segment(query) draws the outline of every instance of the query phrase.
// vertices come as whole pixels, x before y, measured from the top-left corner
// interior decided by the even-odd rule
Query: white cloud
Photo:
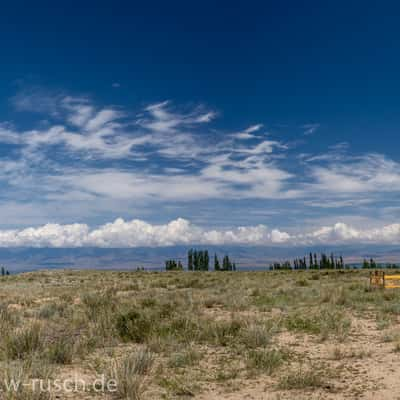
[[[312,135],[320,126],[320,124],[316,123],[312,123],[310,124],[306,124],[301,127],[304,129],[304,135]]]
[[[204,153],[211,148],[205,148],[202,136],[195,130],[212,121],[216,116],[215,112],[199,107],[183,112],[176,111],[167,101],[147,106],[139,116],[134,117],[127,112],[111,107],[97,108],[87,97],[74,97],[61,94],[52,94],[38,90],[19,93],[13,101],[19,111],[38,112],[52,118],[43,126],[28,130],[19,130],[6,123],[0,124],[0,142],[18,144],[24,147],[29,153],[46,151],[49,146],[60,145],[67,147],[67,151],[75,157],[98,159],[124,159],[130,156],[140,159],[146,159],[149,153],[169,158],[180,159],[196,156],[200,153]],[[147,150],[138,149],[147,144]]]
[[[362,229],[357,229],[344,223],[339,222],[331,226],[323,227],[311,233],[299,237],[301,242],[307,244],[317,244],[315,243],[328,244],[355,243],[379,243],[396,244],[400,243],[400,224],[392,224],[384,226],[380,228]]]
[[[310,172],[316,181],[311,186],[315,189],[326,192],[343,193],[393,192],[400,191],[400,164],[393,161],[380,154],[368,154],[360,157],[346,158],[342,157],[339,162],[332,162],[325,166],[314,166]]]
[[[85,244],[88,232],[88,227],[83,224],[62,225],[54,224],[47,224],[37,228],[28,228],[21,230],[6,230],[0,231],[0,246],[4,247],[79,247]]]
[[[265,226],[261,225],[253,227],[242,227],[226,230],[205,230],[180,217],[164,225],[153,225],[141,220],[124,221],[120,218],[91,231],[86,224],[75,224],[69,225],[49,224],[36,228],[28,228],[21,230],[6,230],[0,231],[0,247],[80,247],[84,246],[107,247],[169,246],[183,244],[207,244],[211,245],[226,244],[256,244],[281,243],[286,234],[274,230],[272,235]]]
[[[253,147],[239,147],[235,149],[236,151],[241,153],[256,154],[270,154],[277,148],[286,148],[282,144],[277,141],[269,140],[264,140],[259,143]]]
[[[54,124],[49,127],[24,131],[18,131],[10,127],[0,125],[0,142],[21,145],[25,156],[43,153],[52,145],[65,145],[67,152],[77,156],[85,156],[96,159],[120,159],[133,154],[133,148],[148,141],[150,137],[143,135],[130,135],[123,131],[122,126],[117,121],[124,116],[122,112],[107,108],[97,111],[83,99],[77,99],[65,98],[61,103],[66,113],[65,120],[66,124]],[[68,123],[80,129],[76,130],[66,126]]]
[[[2,123],[4,124],[0,124],[0,142],[12,144],[19,144],[20,142],[20,138],[17,132],[14,131],[13,127],[6,123]]]
[[[151,131],[158,133],[168,134],[180,132],[180,129],[186,128],[186,135],[189,133],[187,129],[196,125],[211,122],[218,115],[213,111],[206,111],[199,107],[189,111],[190,112],[182,112],[174,111],[171,106],[169,101],[165,101],[163,102],[150,105],[145,108],[147,115],[138,121],[139,125]]]
[[[360,230],[342,223],[337,223],[332,226],[323,227],[309,233],[290,234],[278,229],[269,229],[264,225],[241,227],[230,229],[214,229],[208,230],[192,224],[188,220],[180,218],[163,225],[154,225],[138,219],[127,221],[119,218],[112,222],[91,230],[86,224],[72,224],[68,225],[48,224],[35,228],[28,228],[20,230],[0,230],[0,247],[120,247],[124,248],[139,247],[153,247],[179,245],[193,245],[197,244],[212,245],[295,245],[322,245],[361,243],[377,243],[400,244],[400,224],[393,224],[377,228]]]
[[[59,102],[59,109],[65,113],[66,124],[55,124],[46,128],[19,132],[6,129],[0,140],[9,141],[19,140],[24,149],[24,159],[31,160],[31,165],[24,165],[24,173],[37,171],[44,162],[43,158],[37,159],[38,155],[45,157],[48,162],[52,157],[52,152],[46,152],[50,146],[63,146],[64,156],[72,157],[74,166],[61,165],[57,159],[40,176],[41,187],[53,193],[42,197],[55,200],[54,192],[62,193],[67,197],[78,191],[91,195],[113,199],[144,199],[150,201],[190,201],[206,199],[285,198],[297,196],[297,191],[286,188],[292,176],[273,161],[274,153],[286,150],[286,146],[275,140],[258,139],[249,146],[235,146],[232,138],[222,136],[208,140],[207,132],[202,130],[217,114],[199,107],[185,111],[176,111],[168,101],[147,106],[137,119],[128,123],[120,122],[128,114],[111,108],[96,109],[86,98],[65,96]],[[120,168],[79,166],[84,160],[110,159],[127,161],[136,160],[146,160],[145,168],[137,169]],[[249,126],[243,133],[250,134],[262,128],[262,124]]]
[[[72,96],[66,96],[61,103],[62,107],[68,111],[67,120],[72,125],[79,127],[83,127],[92,116],[95,112],[95,108],[91,105],[87,99],[71,97]]]
[[[104,221],[117,215],[145,217],[151,208],[155,209],[153,219],[168,217],[160,214],[169,207],[186,207],[185,215],[192,215],[199,221],[199,208],[207,199],[208,218],[218,218],[226,222],[233,217],[222,211],[225,206],[246,209],[250,203],[254,212],[265,211],[281,213],[282,219],[277,225],[289,226],[295,213],[321,227],[322,219],[329,227],[321,231],[317,229],[311,234],[295,235],[273,230],[266,233],[258,228],[247,232],[250,242],[258,242],[253,238],[258,235],[275,243],[289,243],[324,240],[368,240],[364,234],[330,223],[340,219],[352,223],[349,213],[354,210],[353,215],[378,218],[378,205],[386,206],[385,223],[398,217],[394,208],[400,189],[400,164],[382,155],[372,154],[350,155],[347,142],[328,147],[323,154],[303,154],[300,158],[295,155],[295,147],[265,133],[262,124],[251,125],[246,128],[231,129],[216,128],[212,123],[219,113],[202,106],[193,107],[175,106],[170,100],[149,105],[138,111],[125,109],[114,105],[98,106],[87,97],[32,90],[14,97],[13,101],[18,110],[36,112],[40,114],[36,124],[22,128],[16,123],[0,122],[0,143],[10,144],[4,147],[6,155],[0,159],[0,183],[3,189],[0,201],[0,210],[7,210],[7,204],[14,204],[13,210],[26,210],[31,217],[29,224],[46,222],[50,220],[62,222],[78,219],[84,221]],[[211,231],[208,235],[218,241],[246,240],[241,231]],[[20,226],[26,214],[13,213],[16,221],[13,225],[9,212],[0,215],[5,226]],[[305,132],[313,133],[319,124],[303,125]],[[252,219],[249,224],[259,223],[258,219]],[[214,205],[219,205],[221,212],[215,210]],[[334,218],[327,223],[326,216]],[[167,215],[174,219],[176,213]],[[338,211],[345,206],[346,212]],[[267,220],[276,222],[277,217]]]
[[[121,170],[107,169],[88,171],[65,171],[60,175],[49,177],[49,185],[62,188],[66,191],[80,191],[114,199],[129,199],[134,200],[143,199],[147,201],[189,201],[209,199],[274,198],[296,197],[298,193],[294,190],[286,190],[284,187],[292,175],[287,173],[272,163],[265,163],[259,159],[248,159],[237,163],[224,157],[211,160],[210,164],[200,169],[195,173],[188,174],[178,169],[158,174]]]
[[[93,132],[101,129],[110,122],[118,119],[122,117],[121,113],[115,110],[111,109],[104,109],[100,111],[95,115],[95,116],[86,123],[85,128],[87,130]]]
[[[243,140],[252,139],[256,137],[256,135],[254,135],[254,132],[256,132],[260,130],[263,126],[262,124],[257,124],[249,127],[243,131],[232,134],[232,137],[236,139]]]

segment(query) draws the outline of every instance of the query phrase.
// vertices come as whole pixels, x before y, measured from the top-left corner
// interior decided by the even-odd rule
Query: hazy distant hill
[[[133,269],[140,267],[155,269],[163,269],[165,259],[172,258],[181,259],[186,264],[187,246],[173,246],[175,247],[118,249],[88,248],[0,248],[0,264],[5,266],[12,272],[24,271],[37,269],[76,268],[121,269]],[[346,262],[360,262],[364,257],[368,258],[372,257],[381,262],[400,262],[400,248],[393,246],[355,246],[302,248],[298,247],[287,248],[279,247],[259,247],[207,246],[194,246],[200,249],[207,248],[212,256],[216,252],[220,257],[227,253],[235,260],[239,268],[257,268],[267,267],[269,263],[306,255],[311,251],[341,254],[345,257]]]

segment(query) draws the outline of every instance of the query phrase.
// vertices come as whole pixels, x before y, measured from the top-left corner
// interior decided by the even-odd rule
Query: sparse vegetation
[[[24,359],[43,349],[43,338],[41,325],[37,323],[31,323],[21,328],[17,328],[11,331],[7,332],[3,343],[3,347],[7,357],[12,360],[19,359]]]
[[[116,387],[117,389],[116,394],[120,396],[120,398],[128,400],[140,400],[144,389],[144,384],[154,360],[151,352],[146,349],[141,349],[132,354],[129,354],[113,362],[109,370],[108,377],[116,382]]]
[[[110,399],[174,399],[199,396],[225,399],[230,391],[238,390],[238,398],[244,398],[249,387],[278,392],[277,396],[291,397],[284,392],[318,390],[322,399],[333,386],[338,393],[351,396],[354,385],[361,392],[371,388],[365,382],[378,353],[380,362],[386,353],[392,362],[400,348],[398,323],[400,291],[369,290],[367,270],[300,270],[294,271],[242,272],[228,273],[174,271],[162,273],[134,272],[64,271],[40,272],[9,276],[3,281],[0,296],[0,372],[23,380],[68,378],[75,374],[91,382],[104,372],[108,378],[118,380],[117,392],[110,394]],[[32,399],[46,399],[45,395],[24,388],[7,400]],[[93,391],[89,394],[95,399],[104,397]],[[315,263],[314,253],[306,261]],[[73,398],[85,398],[84,393]],[[349,384],[341,384],[348,378]]]
[[[252,369],[260,373],[264,372],[269,375],[275,372],[283,363],[288,357],[287,352],[283,351],[280,349],[276,349],[272,349],[252,350],[248,353],[247,360],[246,359],[248,368]]]
[[[289,390],[312,389],[320,388],[327,385],[324,380],[322,371],[318,371],[315,366],[309,366],[308,369],[304,369],[302,365],[298,370],[293,371],[281,377],[278,386],[280,389]]]

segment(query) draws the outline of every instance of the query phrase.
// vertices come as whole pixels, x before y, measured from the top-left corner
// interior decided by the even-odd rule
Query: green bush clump
[[[48,358],[51,363],[60,364],[69,364],[72,362],[73,354],[73,345],[72,341],[66,338],[60,338],[55,341],[48,346],[47,353]]]
[[[330,335],[341,337],[347,335],[351,326],[351,320],[345,316],[344,313],[338,310],[334,310],[322,309],[319,313],[313,314],[309,316],[294,314],[287,317],[286,321],[286,326],[289,331],[297,331],[312,334],[320,335],[322,339],[326,339]]]
[[[22,329],[16,329],[8,333],[4,341],[4,349],[6,354],[9,359],[14,360],[19,359],[23,359],[32,354],[43,349],[43,342],[42,329],[40,325],[36,323],[34,323]]]
[[[121,314],[117,316],[116,323],[116,329],[119,335],[123,340],[128,341],[132,341],[138,343],[143,343],[149,337],[151,330],[152,326],[150,318],[143,314],[135,310],[131,310]]]
[[[264,372],[270,375],[274,373],[283,363],[288,357],[287,353],[279,349],[265,349],[263,350],[253,350],[249,351],[246,361],[247,367],[251,369]]]

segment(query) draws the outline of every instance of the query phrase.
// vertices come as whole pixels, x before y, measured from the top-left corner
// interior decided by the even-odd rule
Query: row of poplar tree
[[[270,265],[269,270],[287,270],[318,269],[342,269],[346,268],[344,261],[342,256],[336,257],[331,252],[330,256],[323,253],[318,257],[316,253],[310,253],[308,257],[297,258],[292,261],[286,261],[281,263],[277,262]],[[202,250],[190,249],[188,252],[188,271],[208,271],[210,268],[210,258],[207,250]],[[224,256],[221,264],[216,253],[214,256],[214,271],[236,271],[236,264],[230,261],[228,254]],[[184,270],[182,262],[171,259],[165,262],[166,271]],[[373,258],[369,259],[363,259],[362,268],[371,269],[379,268],[383,265],[377,264]],[[386,264],[384,268],[400,268],[400,265],[392,264]],[[9,272],[2,267],[1,270],[1,275],[9,275]]]
[[[187,256],[188,260],[187,265],[189,271],[206,271],[210,270],[210,258],[208,250],[202,250],[190,249]],[[214,254],[214,271],[235,271],[236,267],[235,263],[230,260],[228,255],[225,255],[222,259],[221,263],[217,255],[218,254]],[[171,260],[166,260],[165,265],[167,271],[183,270],[183,266],[181,261],[177,261],[173,259],[169,259]]]
[[[379,264],[372,258],[368,259],[364,259],[362,264],[362,268],[367,269],[385,268],[392,269],[399,269],[400,267],[400,265],[398,264],[392,263],[388,263],[384,264],[380,263]]]
[[[293,269],[297,270],[306,269],[341,269],[345,268],[344,260],[342,256],[338,257],[338,258],[333,255],[333,253],[329,256],[323,253],[318,257],[316,253],[310,253],[307,260],[307,257],[299,258],[294,259],[292,263],[288,261],[281,263],[274,263],[270,265],[270,269],[272,270]]]
[[[208,250],[202,250],[190,249],[188,252],[188,271],[208,271],[210,268],[210,259],[209,255]],[[214,254],[214,271],[235,271],[236,267],[235,263],[231,262],[228,255],[225,255],[222,260],[222,265],[218,258],[217,254]]]
[[[165,261],[165,267],[167,271],[174,271],[183,270],[183,266],[181,262],[182,261],[177,261],[173,259],[171,259]]]

